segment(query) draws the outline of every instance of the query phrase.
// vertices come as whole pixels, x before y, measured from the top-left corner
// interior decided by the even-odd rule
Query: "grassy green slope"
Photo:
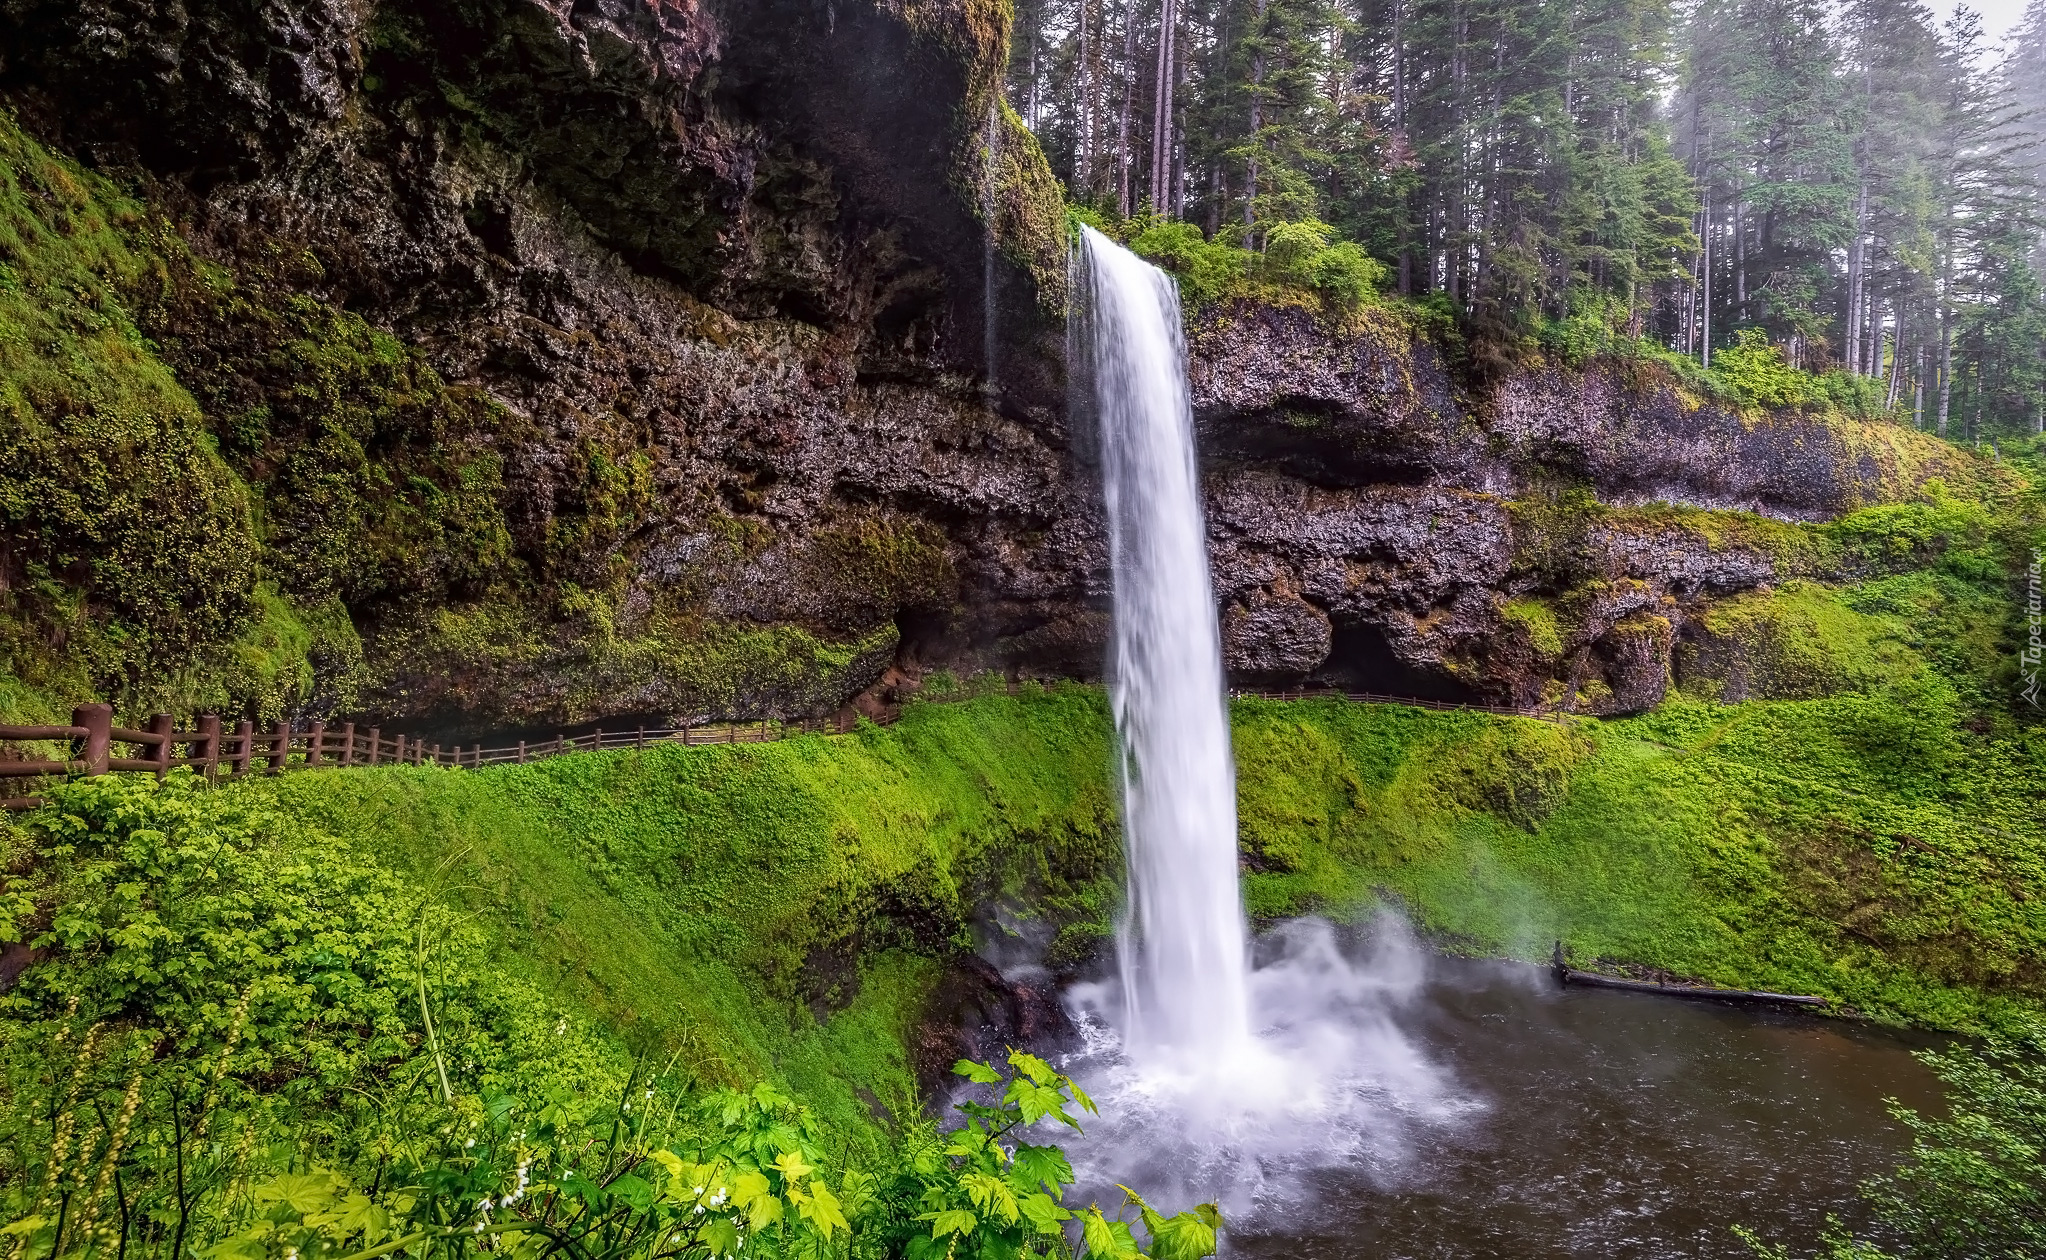
[[[1066,949],[1080,949],[1105,926],[1119,854],[1109,788],[1105,709],[1098,691],[1077,688],[914,709],[901,724],[844,738],[808,737],[774,744],[589,754],[467,773],[411,768],[300,775],[243,789],[272,794],[290,814],[347,840],[469,910],[505,967],[649,1044],[675,1048],[700,1076],[733,1083],[778,1076],[809,1098],[840,1132],[865,1129],[869,1112],[856,1087],[898,1110],[915,1096],[904,1049],[941,955],[969,939],[974,905],[1007,892],[1067,929]]]
[[[328,1104],[365,1073],[404,1073],[415,1096],[435,1067],[414,1012],[409,915],[425,924],[422,889],[461,916],[427,970],[456,1091],[563,1081],[601,1091],[632,1048],[716,1084],[778,1079],[808,1102],[838,1141],[878,1154],[887,1114],[915,1106],[914,1035],[947,959],[971,945],[986,905],[1031,906],[1056,929],[1053,949],[1072,961],[1101,946],[1121,882],[1106,708],[1099,690],[1073,687],[910,707],[896,726],[768,744],[593,753],[479,771],[410,767],[319,771],[207,790],[98,780],[67,788],[11,835],[9,923],[57,948],[0,1001],[0,1044],[28,1065],[75,995],[137,1046],[174,1045],[180,1071],[208,1072],[236,1001],[264,986],[244,1109],[329,1129]],[[1821,992],[1875,1017],[1949,1027],[1987,1026],[2040,1004],[2046,835],[2035,806],[2046,746],[2037,728],[1993,744],[1965,729],[1952,688],[1905,679],[1863,694],[1727,706],[1681,701],[1640,719],[1567,723],[1342,702],[1241,702],[1233,709],[1248,903],[1262,920],[1313,911],[1349,918],[1393,900],[1439,939],[1462,949],[1539,956],[1560,936],[1586,961],[1603,957],[1739,985]],[[192,943],[214,939],[212,972],[191,975]],[[33,1145],[28,1111],[0,1127]],[[352,1129],[323,1137],[338,1149],[366,1140]]]
[[[1249,906],[1262,919],[1314,911],[1350,916],[1390,898],[1452,946],[1540,957],[1560,936],[1581,960],[1608,958],[1728,983],[1823,993],[1879,1018],[1954,1027],[1994,1022],[2042,997],[2046,834],[2031,803],[2046,750],[2038,736],[1984,746],[1961,731],[1952,694],[1937,688],[1728,706],[1680,703],[1636,720],[1568,724],[1341,702],[1239,702],[1234,711]],[[710,1079],[783,1078],[840,1125],[864,1126],[871,1096],[898,1110],[914,1090],[904,1047],[943,955],[972,941],[974,909],[996,899],[1028,904],[1062,929],[1054,949],[1070,960],[1097,945],[1115,907],[1119,870],[1105,709],[1098,691],[1068,689],[910,708],[898,726],[768,745],[589,754],[477,773],[411,769],[302,775],[250,788],[465,907],[508,969],[647,1043],[674,1047]]]
[[[1951,694],[1932,690],[1724,706],[1678,703],[1640,719],[1569,724],[1330,702],[1240,704],[1236,732],[1247,846],[1265,868],[1247,880],[1252,912],[1270,917],[1320,906],[1343,911],[1380,896],[1401,902],[1424,926],[1472,950],[1538,957],[1563,938],[1581,962],[1605,957],[1734,985],[1821,993],[1876,1017],[1954,1027],[1993,1021],[2044,996],[2040,964],[2046,945],[2046,835],[2036,805],[2046,754],[2042,735],[1969,749],[1956,728]]]

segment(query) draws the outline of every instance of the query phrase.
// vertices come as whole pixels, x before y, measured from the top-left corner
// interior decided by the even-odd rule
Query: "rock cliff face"
[[[1777,545],[1758,517],[1814,522],[1908,495],[1929,476],[1960,473],[1967,460],[1893,429],[1803,413],[1751,416],[1699,403],[1652,375],[1622,380],[1617,369],[1513,375],[1481,397],[1458,391],[1434,350],[1389,324],[1348,336],[1331,335],[1306,311],[1240,307],[1206,313],[1190,339],[1195,406],[1208,463],[1209,509],[1228,663],[1239,676],[1272,684],[1325,683],[1412,695],[1574,705],[1593,711],[1633,711],[1657,704],[1672,678],[1672,650],[1707,602],[1789,577],[1827,575]],[[1643,510],[1653,505],[1708,511]]]
[[[259,292],[347,313],[421,348],[443,381],[479,399],[436,441],[500,471],[486,487],[509,543],[453,577],[341,590],[367,659],[342,708],[476,725],[658,713],[817,712],[940,666],[1095,675],[1106,639],[1106,558],[1083,422],[1066,415],[1062,380],[1063,209],[1035,144],[996,97],[1007,19],[995,0],[427,0],[405,5],[333,0],[7,0],[0,4],[0,89],[45,140],[142,186],[191,250]],[[1456,384],[1435,350],[1388,316],[1338,334],[1305,311],[1237,305],[1203,313],[1189,334],[1228,663],[1242,680],[1637,709],[1660,697],[1691,606],[1784,576],[1767,547],[1583,508],[1664,501],[1817,520],[1903,492],[1936,467],[1849,427],[1800,416],[1746,419],[1614,372],[1522,374],[1475,396]],[[220,433],[232,427],[226,399],[270,369],[234,358],[201,318],[165,351]],[[269,551],[296,556],[287,468],[313,441],[282,432],[236,468],[271,503]]]

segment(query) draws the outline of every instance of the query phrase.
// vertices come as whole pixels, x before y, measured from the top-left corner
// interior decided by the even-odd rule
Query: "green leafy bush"
[[[1239,289],[1255,257],[1245,250],[1226,243],[1208,241],[1196,225],[1175,221],[1152,221],[1128,241],[1130,250],[1176,275],[1186,303],[1197,306],[1220,299]]]
[[[1711,371],[1725,396],[1742,405],[1773,407],[1801,406],[1818,400],[1819,396],[1811,376],[1791,366],[1778,348],[1770,344],[1766,333],[1756,329],[1744,329],[1739,332],[1735,343],[1719,350],[1714,356]]]
[[[1347,312],[1361,308],[1376,296],[1387,280],[1387,268],[1354,242],[1342,241],[1329,246],[1314,257],[1309,266],[1309,285],[1337,310]]]
[[[1863,1189],[1893,1240],[1882,1245],[1854,1237],[1836,1222],[1829,1223],[1818,1254],[1828,1260],[1950,1260],[1955,1257],[2025,1258],[2046,1254],[2046,1028],[2035,1026],[2017,1034],[1991,1037],[1979,1045],[1923,1052],[1918,1057],[1933,1069],[1947,1089],[1948,1114],[1934,1118],[1893,1103],[1892,1114],[1914,1134],[1910,1157],[1894,1173],[1872,1179]],[[1739,1232],[1763,1260],[1791,1260],[1787,1246],[1765,1244],[1749,1230]]]
[[[607,1094],[625,1073],[618,1049],[487,960],[480,936],[421,887],[289,817],[258,793],[210,790],[183,770],[164,783],[111,776],[68,783],[8,837],[10,879],[0,937],[35,951],[19,982],[0,999],[0,1194],[30,1255],[115,1249],[129,1238],[173,1250],[230,1234],[269,1208],[255,1188],[270,1178],[305,1170],[305,1159],[372,1178],[381,1160],[416,1161],[474,1112],[463,1099],[498,1090],[580,1099]]]
[[[1335,240],[1335,228],[1318,220],[1276,221],[1262,226],[1263,253],[1241,247],[1242,228],[1238,224],[1210,240],[1192,223],[1144,217],[1123,226],[1130,250],[1176,275],[1184,301],[1193,306],[1254,292],[1314,294],[1333,314],[1350,314],[1375,300],[1387,277],[1386,267],[1354,242]]]
[[[1262,225],[1263,248],[1260,275],[1263,279],[1304,288],[1312,286],[1315,262],[1329,246],[1334,236],[1333,227],[1317,219],[1291,222],[1280,221]]]

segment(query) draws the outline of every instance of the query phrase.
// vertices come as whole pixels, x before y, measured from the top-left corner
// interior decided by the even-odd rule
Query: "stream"
[[[1861,1180],[1895,1166],[1909,1140],[1885,1110],[1887,1096],[1924,1111],[1938,1109],[1939,1084],[1910,1051],[1931,1042],[1808,1015],[1588,989],[1559,990],[1538,968],[1437,957],[1398,1022],[1416,1048],[1478,1106],[1453,1121],[1409,1127],[1397,1161],[1306,1171],[1307,1198],[1278,1211],[1254,1211],[1231,1236],[1228,1254],[1298,1260],[1397,1260],[1444,1257],[1743,1257],[1750,1254],[1729,1230],[1737,1222],[1807,1255],[1829,1213],[1856,1227],[1870,1220],[1854,1189]]]

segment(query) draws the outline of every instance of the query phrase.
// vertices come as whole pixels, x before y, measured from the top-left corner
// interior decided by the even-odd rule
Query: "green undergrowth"
[[[312,772],[208,788],[183,770],[167,782],[115,775],[57,786],[47,806],[7,827],[0,939],[31,948],[18,981],[0,991],[0,1203],[50,1229],[64,1205],[36,1187],[71,1187],[79,1204],[107,1201],[109,1169],[171,1211],[165,1193],[187,1176],[232,1219],[269,1178],[331,1168],[361,1187],[429,1148],[460,1155],[463,1127],[481,1134],[515,1106],[544,1126],[637,1101],[640,1080],[700,1091],[772,1081],[795,1093],[842,1166],[883,1167],[922,1122],[919,1074],[951,1067],[941,1028],[933,1064],[914,1058],[936,981],[975,939],[978,908],[998,903],[1044,922],[1055,955],[1088,956],[1108,929],[1121,860],[1108,787],[1107,712],[1098,690],[1070,688],[915,709],[895,726],[767,744],[593,753],[475,771],[407,766]],[[91,1157],[66,1154],[72,1128]],[[74,1115],[90,1099],[99,1123]]]
[[[1119,851],[1107,778],[1105,711],[1098,692],[1078,689],[915,709],[899,724],[842,738],[814,736],[761,745],[592,754],[466,773],[411,769],[300,775],[244,788],[440,894],[483,934],[500,965],[558,1001],[676,1052],[690,1072],[725,1085],[777,1078],[800,1091],[836,1128],[856,1133],[917,1106],[905,1048],[940,959],[971,944],[975,906],[998,899],[1027,906],[1057,931],[1053,949],[1084,956],[1107,930]]]
[[[1056,966],[1103,962],[1121,884],[1106,702],[1079,685],[992,695],[968,683],[955,703],[910,705],[896,725],[766,744],[587,753],[472,772],[411,766],[316,771],[207,789],[183,772],[163,786],[141,777],[78,780],[8,829],[4,935],[35,951],[0,1001],[0,1164],[33,1171],[64,1158],[47,1125],[68,1098],[93,1098],[104,1129],[133,1112],[128,1184],[172,1185],[180,1139],[222,1203],[306,1166],[372,1173],[384,1155],[459,1149],[464,1126],[497,1125],[503,1104],[571,1118],[632,1102],[647,1071],[696,1089],[774,1081],[800,1097],[846,1167],[884,1161],[923,1101],[940,979],[994,930],[1039,938]],[[1922,671],[1830,698],[1724,705],[1680,700],[1639,719],[1563,723],[1330,700],[1233,704],[1246,905],[1261,923],[1310,912],[1356,922],[1391,904],[1448,949],[1539,959],[1560,939],[1574,961],[1829,997],[1839,1009],[1893,1022],[1966,1030],[2010,1025],[2046,998],[2046,830],[2035,809],[2046,739],[2035,725],[1997,738],[1970,731],[1953,685]],[[51,1220],[24,1176],[17,1210]],[[63,1174],[99,1198],[98,1175],[80,1167]]]
[[[1580,964],[1604,959],[1744,987],[1816,993],[1874,1018],[1957,1029],[1998,1023],[2046,998],[2046,832],[2036,811],[2036,785],[2046,765],[2046,738],[2036,727],[1993,743],[1967,733],[1951,686],[1923,675],[1869,693],[1730,706],[1678,701],[1642,718],[1564,724],[1337,702],[1237,704],[1236,733],[1246,844],[1263,846],[1266,870],[1249,876],[1246,895],[1254,914],[1270,919],[1317,907],[1339,912],[1387,898],[1458,949],[1539,958],[1560,938]]]

